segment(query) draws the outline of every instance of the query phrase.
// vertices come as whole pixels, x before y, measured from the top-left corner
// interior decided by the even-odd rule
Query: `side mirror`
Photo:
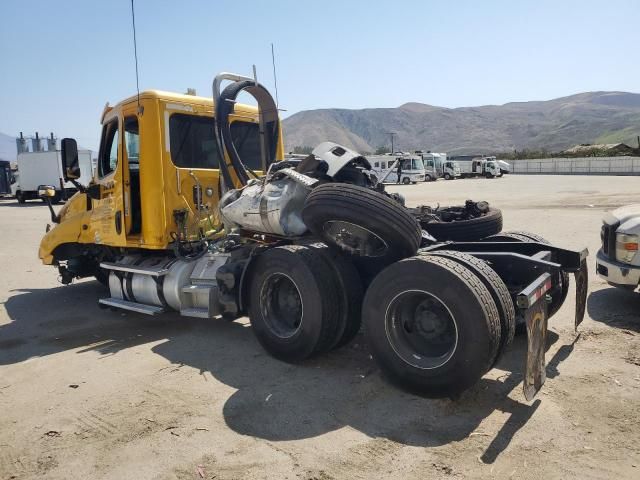
[[[61,142],[61,158],[63,170],[63,176],[65,181],[75,180],[80,178],[80,171],[78,154],[77,143],[75,139],[69,138],[64,138]]]
[[[56,196],[56,192],[55,187],[48,185],[39,185],[38,188],[38,196],[43,199],[50,198],[52,198]]]

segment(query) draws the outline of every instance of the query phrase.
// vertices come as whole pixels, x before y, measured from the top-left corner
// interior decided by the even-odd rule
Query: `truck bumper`
[[[598,250],[596,258],[596,271],[598,276],[613,285],[627,287],[637,287],[640,281],[640,267],[638,267],[622,263],[612,260],[605,255],[602,250]]]

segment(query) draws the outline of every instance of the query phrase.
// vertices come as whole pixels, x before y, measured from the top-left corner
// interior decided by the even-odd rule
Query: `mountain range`
[[[395,132],[395,150],[425,149],[433,151],[455,153],[492,153],[526,149],[558,152],[576,144],[624,142],[637,148],[640,131],[640,93],[599,91],[582,93],[546,101],[513,102],[502,105],[490,105],[474,107],[448,108],[419,103],[407,103],[396,108],[340,109],[336,108],[301,111],[283,120],[286,150],[291,151],[297,146],[315,146],[324,141],[333,141],[361,152],[374,152],[379,146],[390,146],[390,132]]]

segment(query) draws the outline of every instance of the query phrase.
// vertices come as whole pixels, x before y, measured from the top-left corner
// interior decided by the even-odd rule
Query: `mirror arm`
[[[56,215],[52,205],[50,197],[46,197],[46,202],[50,212],[51,216],[51,221],[54,223],[59,224],[60,222],[60,216]]]
[[[73,179],[70,179],[71,183],[77,188],[80,193],[86,193],[87,189],[84,185],[80,184],[77,180]]]

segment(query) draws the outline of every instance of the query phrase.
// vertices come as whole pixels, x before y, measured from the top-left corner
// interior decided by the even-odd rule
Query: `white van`
[[[407,184],[421,182],[425,181],[425,169],[423,161],[419,156],[406,154],[400,155],[386,155],[368,156],[367,158],[371,164],[373,170],[381,183],[398,183]],[[400,182],[398,178],[397,170],[399,161],[401,166],[401,171]]]

